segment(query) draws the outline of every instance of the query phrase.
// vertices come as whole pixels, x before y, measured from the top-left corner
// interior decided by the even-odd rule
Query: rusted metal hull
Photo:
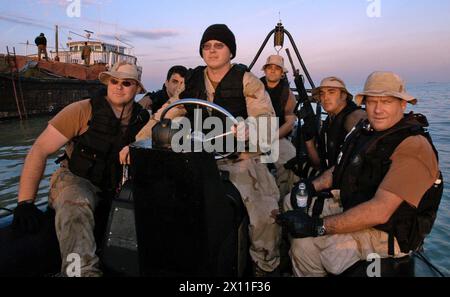
[[[72,103],[83,99],[99,91],[103,86],[98,80],[92,81],[87,81],[74,79],[56,78],[42,79],[21,77],[19,81],[16,77],[15,83],[17,98],[23,117],[25,109],[27,115],[40,115],[53,114],[59,111],[66,106]],[[14,92],[13,84],[10,75],[0,74],[0,119],[17,118],[20,116]],[[23,99],[23,105],[20,89],[22,89]]]

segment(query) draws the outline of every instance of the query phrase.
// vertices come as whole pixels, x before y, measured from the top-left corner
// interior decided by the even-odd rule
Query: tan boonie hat
[[[262,67],[262,71],[264,71],[267,65],[274,65],[278,66],[282,68],[284,73],[286,73],[289,71],[285,68],[284,63],[284,59],[282,56],[278,55],[272,55],[267,58],[266,64]]]
[[[98,78],[103,84],[107,85],[111,76],[118,79],[131,79],[136,81],[141,88],[139,94],[143,94],[147,92],[142,84],[140,80],[141,74],[139,69],[136,65],[125,62],[118,62],[113,65],[110,71],[101,72]]]
[[[353,95],[348,91],[345,84],[343,80],[337,77],[331,76],[333,77],[327,77],[322,80],[320,86],[312,90],[312,98],[316,101],[320,101],[320,92],[321,88],[327,87],[330,88],[337,88],[342,90],[347,93],[347,100],[351,100],[353,99]]]
[[[406,92],[405,81],[401,77],[396,74],[392,72],[373,72],[368,78],[365,84],[364,91],[356,95],[355,102],[359,105],[363,105],[365,96],[392,96],[406,101],[414,105],[419,101],[414,97]]]

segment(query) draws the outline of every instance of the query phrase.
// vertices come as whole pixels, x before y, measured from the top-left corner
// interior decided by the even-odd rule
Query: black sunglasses
[[[123,87],[127,87],[127,88],[137,84],[133,81],[126,80],[124,81],[119,81],[113,78],[112,78],[109,80],[112,85],[116,85],[120,83]]]

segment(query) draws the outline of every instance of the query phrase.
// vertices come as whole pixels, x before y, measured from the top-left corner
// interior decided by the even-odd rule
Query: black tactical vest
[[[151,110],[152,108],[153,113],[155,113],[170,99],[167,93],[167,90],[164,84],[162,88],[160,91],[152,92],[147,93],[152,101]]]
[[[345,128],[345,123],[348,115],[359,108],[352,101],[348,101],[346,106],[332,121],[330,116],[327,117],[323,124],[320,134],[319,145],[318,144],[319,155],[322,163],[322,167],[327,169],[333,167],[336,163],[337,158],[341,149],[341,147],[344,142],[347,132]]]
[[[437,152],[428,133],[424,128],[428,126],[427,120],[423,115],[411,113],[391,129],[381,132],[367,131],[364,127],[368,121],[360,123],[344,145],[343,154],[333,174],[334,187],[341,190],[340,195],[344,211],[363,203],[373,198],[378,188],[391,165],[390,157],[400,143],[410,136],[421,135],[429,141],[437,157]],[[422,198],[418,208],[410,206],[407,202],[403,202],[386,224],[374,227],[389,234],[389,253],[393,255],[393,237],[397,239],[402,252],[406,253],[417,250],[421,245],[426,235],[430,233],[433,225],[440,202],[443,190],[443,181],[441,176],[439,181],[432,185]]]
[[[88,179],[95,185],[106,191],[116,189],[120,181],[122,171],[119,159],[119,152],[127,145],[135,141],[135,137],[149,120],[149,113],[138,104],[133,101],[133,107],[131,119],[127,127],[121,127],[121,120],[117,119],[111,107],[107,101],[102,95],[91,99],[92,113],[91,119],[88,123],[89,128],[85,133],[73,139],[74,145],[73,151],[68,163],[70,171],[76,175]]]
[[[290,93],[289,94],[290,88],[287,79],[282,79],[275,88],[269,88],[265,77],[262,77],[261,80],[264,83],[266,91],[269,93],[274,110],[276,115],[279,120],[279,128],[285,123],[285,109]]]
[[[243,77],[248,70],[246,66],[239,64],[233,66],[220,82],[215,91],[213,104],[214,103],[224,108],[228,111],[235,117],[241,117],[245,119],[248,117],[245,97],[243,93]],[[205,66],[199,66],[193,70],[189,71],[186,77],[186,87],[184,92],[180,96],[180,98],[194,98],[207,100],[207,96],[205,84],[204,72]],[[213,112],[212,116],[217,116],[223,118],[223,116]],[[193,109],[188,108],[188,115]]]

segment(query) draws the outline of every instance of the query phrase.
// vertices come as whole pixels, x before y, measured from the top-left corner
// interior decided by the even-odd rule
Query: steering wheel
[[[200,106],[212,109],[220,113],[230,119],[234,125],[238,125],[239,123],[235,117],[225,109],[218,105],[208,101],[199,99],[191,98],[187,98],[189,99],[184,99],[178,100],[165,108],[162,113],[160,119],[162,121],[169,110],[180,105],[191,105]],[[233,152],[222,154],[215,151],[215,159],[220,160],[226,158],[237,152]],[[230,131],[224,133],[214,138],[216,139],[223,137],[231,133],[231,129]],[[204,142],[204,140],[201,141]]]

